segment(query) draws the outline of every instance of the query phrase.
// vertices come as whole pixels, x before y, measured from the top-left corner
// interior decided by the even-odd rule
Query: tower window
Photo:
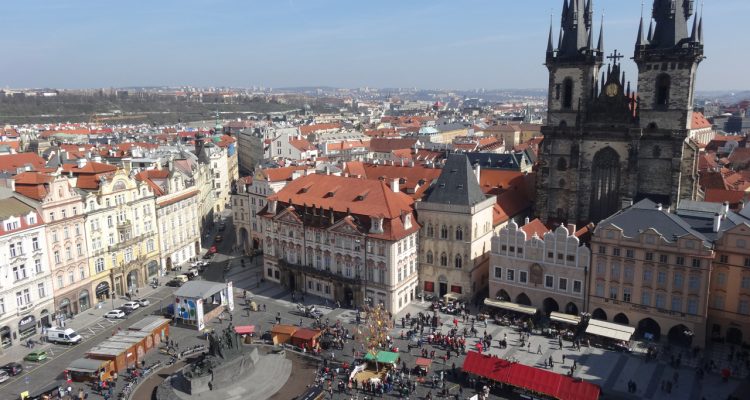
[[[557,170],[560,171],[566,171],[567,169],[567,162],[565,158],[561,157],[558,160],[557,166]]]
[[[662,74],[657,77],[655,89],[656,93],[656,106],[666,106],[669,104],[669,100],[671,81],[670,76],[666,74]]]
[[[568,78],[563,81],[563,100],[562,107],[565,109],[572,109],[573,93],[573,83],[572,79]]]

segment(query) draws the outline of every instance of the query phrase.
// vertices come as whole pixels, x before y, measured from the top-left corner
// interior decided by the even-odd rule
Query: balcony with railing
[[[330,268],[318,269],[311,265],[307,265],[292,263],[283,259],[279,259],[279,265],[283,267],[298,271],[323,279],[329,279],[350,284],[358,285],[363,283],[363,279],[357,276],[353,277],[349,277],[333,272]]]

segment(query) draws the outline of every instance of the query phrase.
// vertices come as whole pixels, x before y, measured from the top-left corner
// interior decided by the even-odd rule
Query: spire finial
[[[604,19],[604,13],[602,13],[601,20],[599,36],[597,47],[598,52],[603,55],[603,48],[604,50],[603,43],[603,39]]]

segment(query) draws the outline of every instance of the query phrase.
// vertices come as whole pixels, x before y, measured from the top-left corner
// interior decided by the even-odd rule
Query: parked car
[[[121,306],[122,307],[118,307],[117,310],[120,310],[127,316],[133,313],[134,311],[135,310],[129,307]]]
[[[24,371],[23,367],[20,363],[14,362],[10,362],[12,363],[5,364],[4,366],[0,367],[0,369],[6,372],[11,376],[15,376],[20,374]]]
[[[125,307],[130,308],[134,310],[139,308],[140,307],[140,303],[137,301],[129,301],[125,303],[124,302],[123,307]]]
[[[126,316],[125,312],[119,309],[115,309],[108,312],[104,315],[105,318],[114,319],[121,319],[126,317]]]
[[[46,351],[40,350],[36,351],[33,351],[25,356],[23,360],[35,362],[39,362],[44,360],[47,359],[47,355]]]
[[[175,307],[173,303],[170,303],[164,310],[164,316],[168,318],[170,318],[174,317],[174,307]]]
[[[165,284],[166,286],[175,287],[180,287],[185,282],[179,281],[181,280],[172,279]]]
[[[149,305],[150,305],[150,301],[147,299],[138,299],[133,301],[137,302],[141,307],[145,307]]]
[[[199,269],[197,268],[190,268],[186,273],[190,280],[199,276]]]
[[[216,235],[214,239],[214,242],[217,243],[221,243],[223,240],[223,236],[221,235]]]
[[[49,328],[46,333],[46,338],[48,342],[56,343],[71,344],[76,344],[82,342],[82,337],[71,328]]]
[[[0,383],[2,383],[10,379],[10,375],[7,371],[1,370],[0,371]]]

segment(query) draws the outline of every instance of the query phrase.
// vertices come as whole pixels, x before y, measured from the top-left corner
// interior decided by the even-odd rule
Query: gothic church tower
[[[545,221],[579,223],[600,221],[632,202],[647,197],[665,206],[676,205],[680,198],[695,199],[697,195],[695,174],[696,148],[686,137],[691,119],[695,73],[703,54],[701,23],[694,21],[693,35],[687,35],[688,20],[692,14],[693,1],[687,0],[655,0],[653,16],[656,27],[644,38],[642,21],[637,39],[635,60],[639,68],[639,93],[633,92],[621,69],[620,59],[624,57],[616,50],[606,58],[609,62],[604,71],[603,24],[600,29],[597,45],[593,45],[592,0],[563,0],[562,27],[557,47],[553,46],[552,28],[547,43],[546,64],[549,71],[548,112],[546,125],[542,129],[544,140],[541,147],[535,213]]]

